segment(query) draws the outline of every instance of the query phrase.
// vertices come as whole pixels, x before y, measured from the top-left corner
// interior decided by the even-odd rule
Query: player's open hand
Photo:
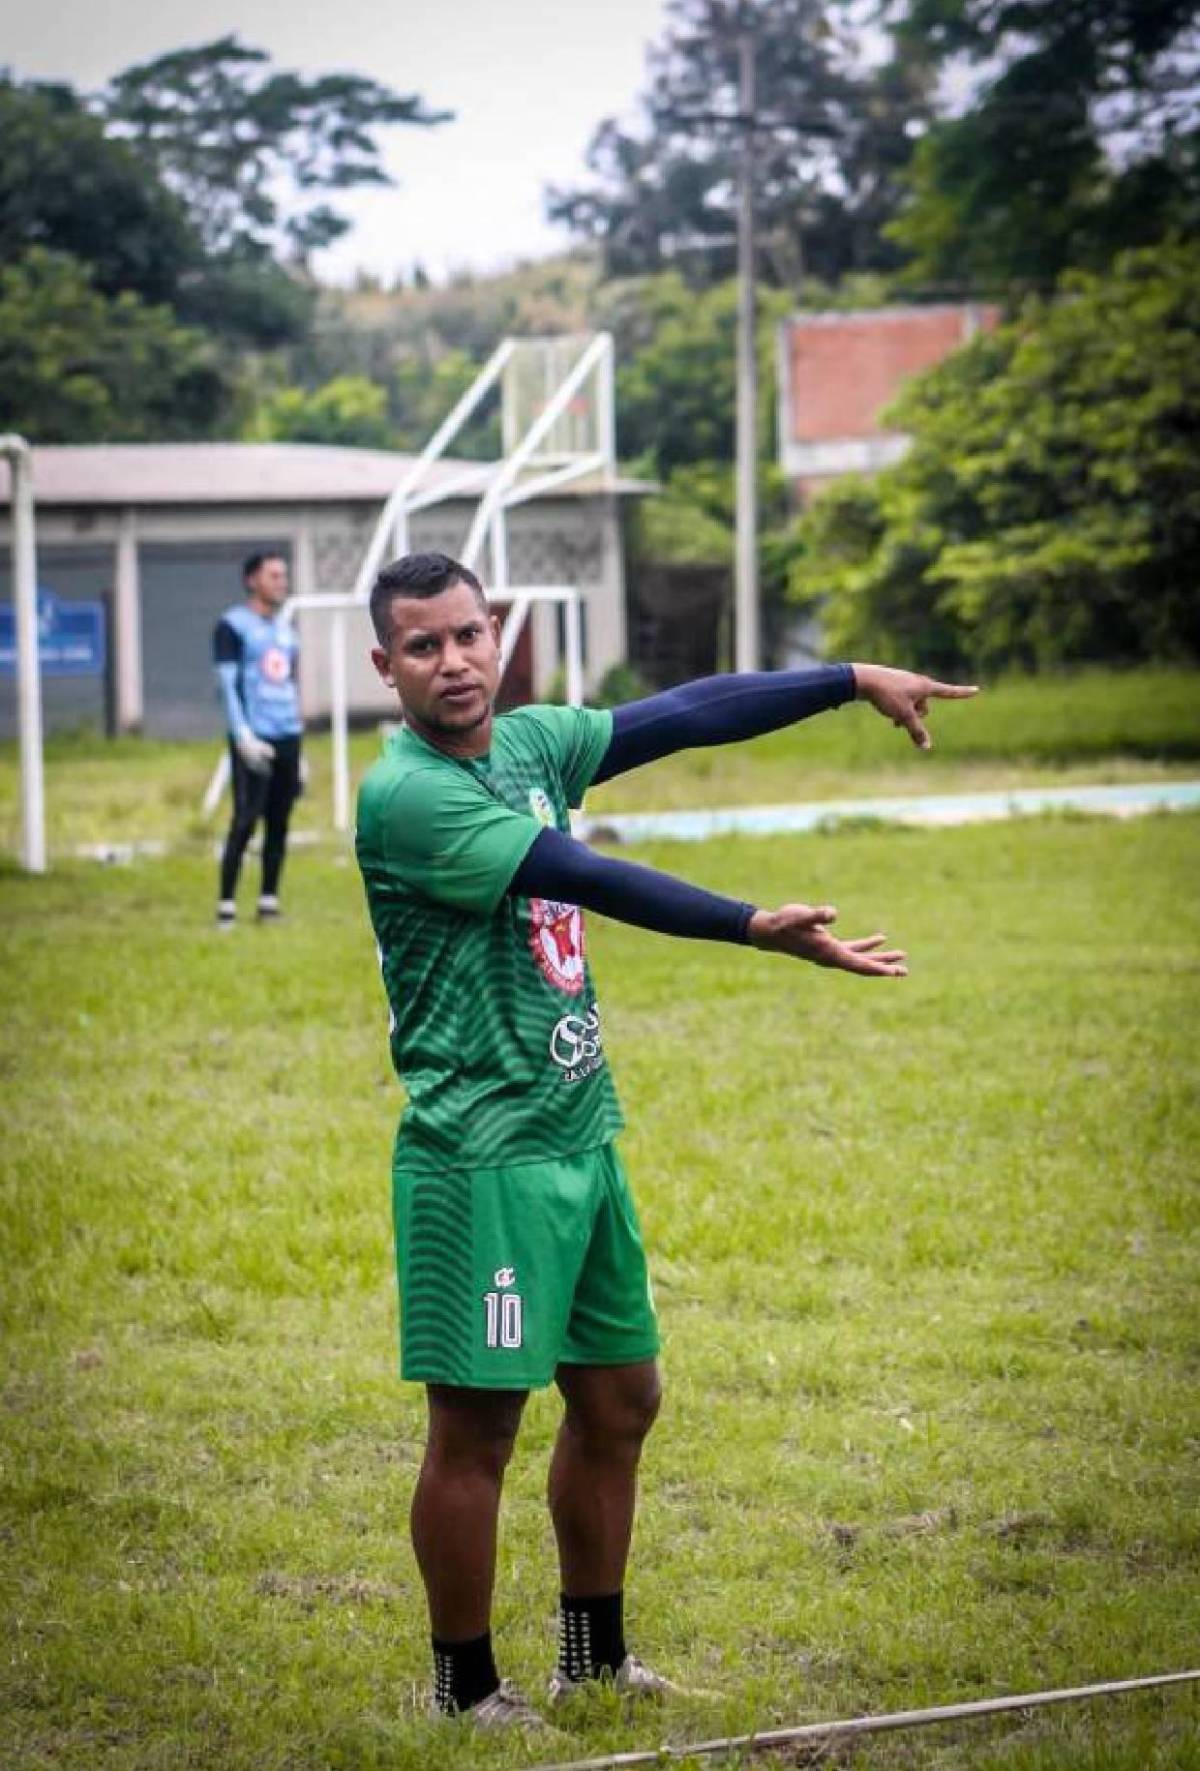
[[[838,912],[830,905],[813,907],[801,904],[791,904],[774,911],[756,910],[749,925],[749,943],[766,951],[779,952],[820,965],[871,977],[907,977],[906,955],[902,950],[886,947],[887,938],[883,933],[842,941],[830,932]]]
[[[946,683],[918,673],[871,664],[854,663],[852,667],[855,677],[857,698],[868,702],[898,727],[906,729],[917,747],[924,750],[932,749],[932,740],[925,724],[930,700],[971,698],[979,692],[977,686]]]

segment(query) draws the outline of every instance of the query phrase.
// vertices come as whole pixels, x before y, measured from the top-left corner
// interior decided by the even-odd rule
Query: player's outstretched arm
[[[881,951],[885,938],[881,934],[842,943],[828,931],[836,913],[829,907],[788,906],[772,912],[705,890],[662,871],[599,855],[556,829],[541,830],[512,879],[510,893],[575,904],[646,929],[679,937],[747,944],[866,976],[904,976],[904,954],[896,950]]]
[[[700,679],[614,709],[610,744],[592,780],[595,784],[680,751],[743,741],[790,725],[851,700],[855,693],[855,677],[849,664],[832,664],[797,670],[730,674]]]
[[[868,663],[854,663],[851,667],[855,680],[857,698],[868,702],[897,726],[907,730],[915,745],[924,751],[932,748],[932,739],[925,724],[931,699],[968,699],[978,693],[978,686],[946,683],[922,674]]]

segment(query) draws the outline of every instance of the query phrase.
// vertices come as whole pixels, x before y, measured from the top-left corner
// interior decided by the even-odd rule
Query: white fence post
[[[0,453],[7,457],[10,470],[12,523],[12,570],[17,646],[19,741],[22,809],[22,864],[28,872],[45,873],[46,867],[43,734],[36,575],[35,514],[30,447],[23,437],[12,434],[0,436]]]

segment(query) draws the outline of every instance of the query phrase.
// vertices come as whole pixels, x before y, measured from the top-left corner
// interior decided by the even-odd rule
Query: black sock
[[[623,1592],[615,1594],[581,1598],[562,1595],[560,1599],[559,1649],[558,1671],[572,1681],[594,1679],[606,1673],[615,1674],[627,1655],[623,1632]]]
[[[432,1637],[435,1671],[435,1704],[444,1712],[464,1711],[474,1706],[493,1693],[500,1683],[493,1656],[490,1631],[480,1636],[463,1642],[448,1642]]]

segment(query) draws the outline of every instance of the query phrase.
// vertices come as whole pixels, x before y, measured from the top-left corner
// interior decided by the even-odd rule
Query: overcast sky
[[[586,144],[600,118],[615,113],[631,118],[643,78],[646,45],[660,33],[665,0],[338,0],[316,9],[285,0],[160,0],[150,7],[142,0],[54,0],[54,5],[7,8],[1,55],[18,77],[62,79],[92,89],[129,64],[235,31],[245,43],[268,50],[278,64],[312,74],[342,70],[366,74],[404,94],[417,91],[433,108],[454,110],[457,120],[430,130],[394,129],[385,136],[385,161],[399,188],[333,200],[356,218],[352,233],[318,262],[322,275],[348,281],[359,265],[386,277],[420,262],[438,279],[457,268],[490,269],[562,248],[567,238],[542,219],[542,192],[547,182],[572,183],[583,173]]]

